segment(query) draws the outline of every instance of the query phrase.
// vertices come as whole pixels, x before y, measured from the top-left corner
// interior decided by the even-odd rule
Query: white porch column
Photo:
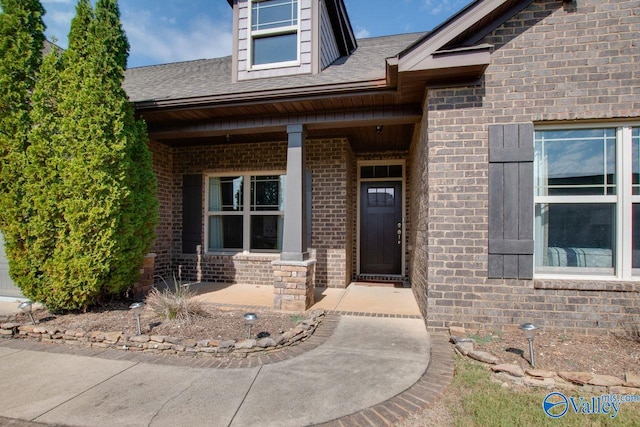
[[[306,188],[305,157],[305,134],[303,125],[287,125],[288,142],[285,201],[283,243],[281,261],[303,261],[308,259],[307,224]]]

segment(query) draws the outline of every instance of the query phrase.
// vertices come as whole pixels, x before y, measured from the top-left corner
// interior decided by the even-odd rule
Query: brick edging
[[[357,412],[317,426],[332,427],[379,426],[395,426],[412,414],[420,412],[435,403],[442,395],[453,379],[454,371],[454,363],[453,352],[449,343],[448,337],[442,334],[431,334],[431,353],[428,367],[419,380],[413,385],[393,398]]]
[[[144,363],[208,369],[213,368],[249,368],[262,365],[276,363],[298,356],[317,347],[325,342],[334,332],[340,319],[339,315],[327,313],[313,334],[309,338],[294,345],[275,352],[251,356],[244,358],[215,358],[180,355],[173,355],[123,351],[110,348],[102,349],[64,344],[49,344],[38,341],[5,339],[0,341],[0,346],[5,346],[13,349],[39,351],[80,356],[101,358],[111,360],[120,360]]]
[[[415,319],[424,319],[421,315],[393,314],[385,313],[378,313],[356,312],[352,311],[330,310],[326,310],[325,313],[328,314],[344,315],[362,317],[367,317],[390,318]]]

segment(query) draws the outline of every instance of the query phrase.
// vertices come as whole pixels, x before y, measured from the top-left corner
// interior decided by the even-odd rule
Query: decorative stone
[[[104,341],[110,342],[113,343],[117,343],[121,336],[122,335],[121,332],[107,332],[105,333],[104,334]]]
[[[621,394],[630,395],[628,394],[634,395],[632,394],[640,395],[640,388],[629,387],[623,386],[614,386],[609,389],[610,393],[618,395],[623,395]]]
[[[459,340],[455,345],[456,349],[458,349],[458,351],[464,355],[468,355],[468,353],[474,351],[474,342],[475,341],[466,339],[464,340]]]
[[[20,324],[14,323],[4,323],[0,325],[1,330],[2,329],[12,329],[16,328],[20,326]]]
[[[534,377],[545,378],[554,378],[556,375],[556,373],[552,371],[543,370],[535,369],[528,369],[525,371],[527,375]]]
[[[206,340],[201,340],[196,343],[197,347],[209,347],[209,341],[208,339]]]
[[[147,335],[137,335],[129,338],[129,341],[139,343],[146,343],[150,341],[150,337]]]
[[[589,381],[593,375],[587,372],[570,372],[562,371],[557,374],[565,380],[573,383],[580,384],[584,385],[589,383]]]
[[[167,337],[158,335],[151,335],[150,337],[150,341],[161,343],[164,343]]]
[[[526,377],[523,379],[523,383],[528,386],[535,387],[540,387],[544,388],[551,389],[555,388],[556,382],[552,378],[544,377]]]
[[[512,376],[517,377],[524,377],[524,373],[523,369],[519,366],[512,364],[499,364],[491,367],[494,372],[504,372]]]
[[[197,341],[193,339],[186,339],[181,343],[186,347],[196,347],[197,343]]]
[[[463,327],[453,326],[449,326],[449,332],[451,337],[465,337],[467,336],[466,329]]]
[[[228,349],[234,347],[236,343],[235,340],[226,340],[228,341],[224,341],[220,342],[219,347],[221,349]]]
[[[640,388],[640,375],[638,375],[630,373],[626,373],[625,376],[625,380],[624,385],[625,387],[629,387]]]
[[[261,339],[257,341],[256,345],[261,348],[274,347],[278,344],[276,342],[273,338],[269,337],[267,337]]]
[[[173,344],[179,344],[181,343],[181,339],[176,337],[164,337],[164,342],[167,342]]]
[[[0,329],[0,335],[7,336],[12,336],[14,334],[13,329]]]
[[[593,375],[591,379],[587,383],[591,385],[608,387],[615,386],[619,386],[623,385],[623,380],[613,376],[607,375]]]
[[[37,326],[39,327],[34,327],[32,331],[33,333],[42,334],[46,333],[46,329],[45,327]]]
[[[467,355],[471,358],[480,361],[484,363],[493,364],[498,364],[499,360],[498,358],[486,352],[481,351],[477,351],[473,350],[475,351],[470,351]]]
[[[248,339],[243,341],[235,343],[235,349],[251,349],[257,346],[255,345],[257,344],[255,339]]]

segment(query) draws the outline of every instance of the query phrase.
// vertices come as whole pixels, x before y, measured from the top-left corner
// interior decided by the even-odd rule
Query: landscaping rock
[[[626,373],[625,376],[625,381],[623,385],[626,387],[629,387],[640,388],[640,375],[633,374],[631,373]]]
[[[243,341],[235,343],[235,349],[251,349],[255,347],[257,343],[255,339],[248,339]]]
[[[640,395],[640,388],[629,387],[623,386],[614,386],[609,389],[610,393],[618,395]]]
[[[451,337],[467,337],[467,335],[466,331],[464,327],[452,326],[449,327],[449,332]]]
[[[491,367],[494,372],[504,372],[512,376],[517,377],[524,377],[525,373],[521,367],[513,364],[499,364]]]
[[[488,353],[481,351],[477,351],[473,350],[475,351],[470,351],[467,355],[471,358],[480,361],[484,363],[493,364],[498,364],[499,360],[499,359],[492,355]]]
[[[149,335],[137,335],[135,336],[131,336],[129,339],[129,341],[139,343],[146,343],[150,341],[150,339]]]
[[[257,341],[257,347],[264,348],[270,347],[274,347],[278,344],[276,342],[273,338],[267,337],[261,339]]]
[[[623,385],[623,380],[613,376],[607,375],[593,375],[591,379],[588,382],[588,384],[598,386],[608,387],[615,386],[619,386]]]
[[[12,329],[17,328],[21,325],[17,323],[4,323],[0,325],[1,330],[2,329]]]
[[[523,382],[525,385],[533,387],[538,387],[550,389],[554,389],[556,386],[556,382],[552,378],[544,377],[524,377]]]
[[[104,341],[113,343],[117,343],[120,338],[122,334],[121,332],[108,332],[104,333]]]
[[[474,343],[472,342],[467,341],[463,341],[455,344],[456,349],[461,353],[464,355],[468,355],[468,353],[474,351]]]
[[[235,340],[226,340],[228,341],[224,341],[220,342],[219,347],[221,349],[228,349],[234,347],[236,343]]]
[[[587,384],[593,375],[587,372],[558,372],[558,375],[565,380],[569,382],[583,385]]]
[[[528,369],[525,371],[527,375],[534,377],[545,378],[552,378],[556,377],[556,373],[552,371],[543,370],[535,369]]]

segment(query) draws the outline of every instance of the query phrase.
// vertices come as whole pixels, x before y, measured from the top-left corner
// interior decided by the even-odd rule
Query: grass
[[[174,289],[172,292],[167,286],[163,291],[153,288],[146,298],[146,302],[152,310],[164,319],[189,322],[198,317],[206,316],[206,310],[201,302],[193,298],[196,294],[184,286],[180,286],[174,277]]]
[[[611,418],[607,415],[591,415],[575,414],[571,408],[561,419],[551,419],[544,412],[542,408],[542,402],[549,391],[538,391],[534,389],[528,389],[524,391],[514,391],[504,387],[490,380],[490,374],[484,366],[459,358],[456,362],[456,374],[450,391],[446,394],[459,396],[458,402],[450,402],[447,408],[455,413],[455,426],[586,426],[640,426],[640,404],[630,403],[623,404],[616,418]],[[566,397],[578,397],[577,392],[565,392]],[[599,393],[582,395],[585,397],[598,397]]]
[[[616,418],[611,418],[607,415],[591,415],[575,414],[571,408],[562,418],[554,419],[547,416],[542,409],[542,403],[545,397],[550,391],[528,388],[521,391],[515,391],[490,380],[490,373],[486,367],[457,356],[456,363],[456,373],[451,385],[439,402],[423,413],[413,416],[405,423],[405,427],[421,427],[435,424],[440,425],[462,427],[563,426],[640,426],[640,403],[623,403]],[[586,398],[599,397],[601,393],[567,392],[563,393],[568,397],[577,397],[581,395]]]

